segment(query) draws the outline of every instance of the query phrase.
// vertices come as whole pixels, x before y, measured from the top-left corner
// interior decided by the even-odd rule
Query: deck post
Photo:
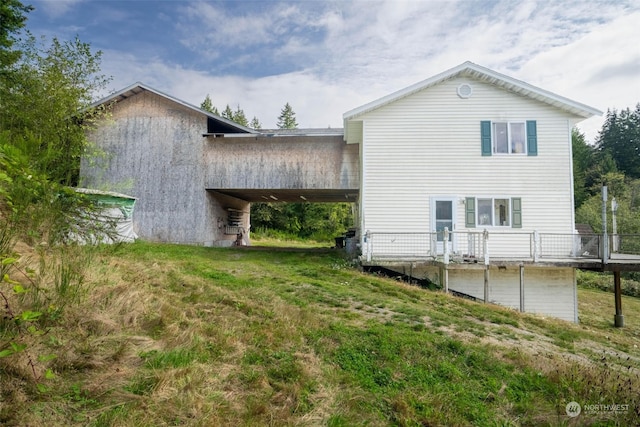
[[[449,293],[449,281],[448,272],[448,268],[446,265],[443,267],[444,289],[445,293]]]
[[[489,267],[490,266],[486,265],[484,271],[484,302],[487,303],[489,302]]]
[[[487,229],[484,229],[483,234],[483,247],[484,263],[487,267],[489,264],[489,247],[488,245],[489,233]]]
[[[443,253],[444,263],[445,265],[449,264],[449,244],[448,246],[450,233],[447,226],[444,228],[443,237]]]
[[[489,302],[489,265],[490,261],[489,260],[489,249],[488,245],[489,233],[487,229],[484,229],[483,234],[483,242],[484,262],[485,266],[484,273],[484,302],[487,303]]]
[[[520,276],[519,285],[520,283],[520,312],[525,312],[524,281],[524,265],[520,264],[519,268]]]
[[[614,282],[615,304],[615,311],[616,313],[614,317],[614,327],[624,327],[624,317],[622,313],[621,294],[621,285],[620,270],[613,270],[614,278]]]

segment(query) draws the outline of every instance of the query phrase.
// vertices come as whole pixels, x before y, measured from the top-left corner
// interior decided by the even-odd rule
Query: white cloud
[[[302,52],[298,47],[318,26],[311,10],[298,3],[265,2],[256,8],[233,12],[224,7],[224,3],[220,4],[199,1],[190,3],[179,14],[177,28],[182,34],[180,40],[187,48],[201,55],[219,57],[221,50],[237,50],[258,49],[273,45],[281,53],[295,54]]]
[[[49,16],[55,18],[63,15],[70,11],[75,5],[84,1],[85,0],[40,0],[36,3],[36,7],[41,8]],[[24,2],[25,4],[29,4],[28,2]]]
[[[594,27],[582,37],[568,44],[552,48],[539,54],[523,66],[519,73],[523,80],[604,111],[608,108],[620,108],[633,107],[640,101],[640,46],[630,40],[636,40],[640,34],[638,27],[640,20],[640,12],[633,12]],[[605,117],[597,117],[582,122],[579,126],[589,141],[594,141]]]
[[[196,53],[214,58],[222,51],[217,46],[228,48],[224,57],[225,70],[254,64],[259,53],[261,60],[279,63],[285,58],[295,58],[297,69],[266,77],[219,76],[170,64],[168,59],[157,59],[142,63],[131,55],[120,52],[105,52],[106,73],[116,76],[114,84],[118,89],[138,80],[198,106],[208,92],[218,108],[241,106],[249,118],[257,116],[265,127],[273,127],[284,102],[291,102],[301,127],[340,126],[343,112],[429,77],[468,60],[600,109],[633,106],[640,100],[639,66],[640,48],[635,42],[639,37],[640,8],[632,3],[526,1],[471,2],[455,1],[304,2],[284,3],[266,2],[235,15],[222,3],[190,2],[176,15],[183,43]],[[590,141],[594,139],[602,118],[584,122],[582,127]]]

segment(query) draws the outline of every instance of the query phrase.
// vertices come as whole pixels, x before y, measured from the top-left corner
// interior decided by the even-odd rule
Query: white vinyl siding
[[[362,121],[355,120],[347,122],[344,131],[344,137],[345,141],[349,144],[358,144],[362,143],[363,133],[363,125]]]
[[[573,216],[570,147],[570,130],[576,118],[553,107],[494,87],[489,84],[464,78],[455,78],[404,98],[357,118],[364,120],[363,135],[363,175],[361,199],[366,209],[362,211],[366,228],[371,231],[430,232],[430,197],[442,195],[457,195],[457,230],[464,229],[465,219],[464,199],[470,195],[495,194],[510,198],[523,198],[522,232],[573,233]],[[480,148],[480,122],[485,120],[500,121],[522,121],[523,118],[536,121],[538,156],[482,156]],[[456,89],[461,83],[470,83],[474,94],[466,100],[457,96]]]

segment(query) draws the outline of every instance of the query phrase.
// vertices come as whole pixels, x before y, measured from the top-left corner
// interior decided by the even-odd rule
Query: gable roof
[[[245,133],[258,134],[256,130],[243,126],[215,114],[202,109],[172,96],[164,93],[140,82],[137,82],[119,91],[115,92],[100,100],[92,104],[89,108],[94,108],[100,106],[118,102],[136,95],[142,92],[146,91],[150,92],[174,102],[203,115],[207,116],[208,118],[221,124],[226,128],[230,128],[236,132],[233,133]]]
[[[450,79],[462,76],[471,78],[488,83],[514,93],[539,101],[584,118],[588,118],[597,115],[602,115],[602,112],[592,107],[577,102],[529,84],[467,61],[455,67],[422,81],[374,101],[344,113],[343,119],[348,120],[374,110],[425,89]]]

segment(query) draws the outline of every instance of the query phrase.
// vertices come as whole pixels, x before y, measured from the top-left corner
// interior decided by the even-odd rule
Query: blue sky
[[[103,72],[113,77],[110,87],[114,92],[138,81],[198,106],[208,93],[218,108],[241,106],[249,118],[257,116],[265,128],[275,127],[278,114],[287,101],[293,106],[300,127],[341,127],[344,112],[439,73],[468,60],[599,109],[634,107],[640,100],[640,2],[636,0],[601,1],[597,0],[488,1],[472,0],[372,1],[300,1],[98,0],[22,0],[37,9],[29,14],[28,29],[36,35],[56,36],[64,40],[77,36],[103,54]],[[603,121],[596,117],[579,125],[590,141],[594,139]]]

